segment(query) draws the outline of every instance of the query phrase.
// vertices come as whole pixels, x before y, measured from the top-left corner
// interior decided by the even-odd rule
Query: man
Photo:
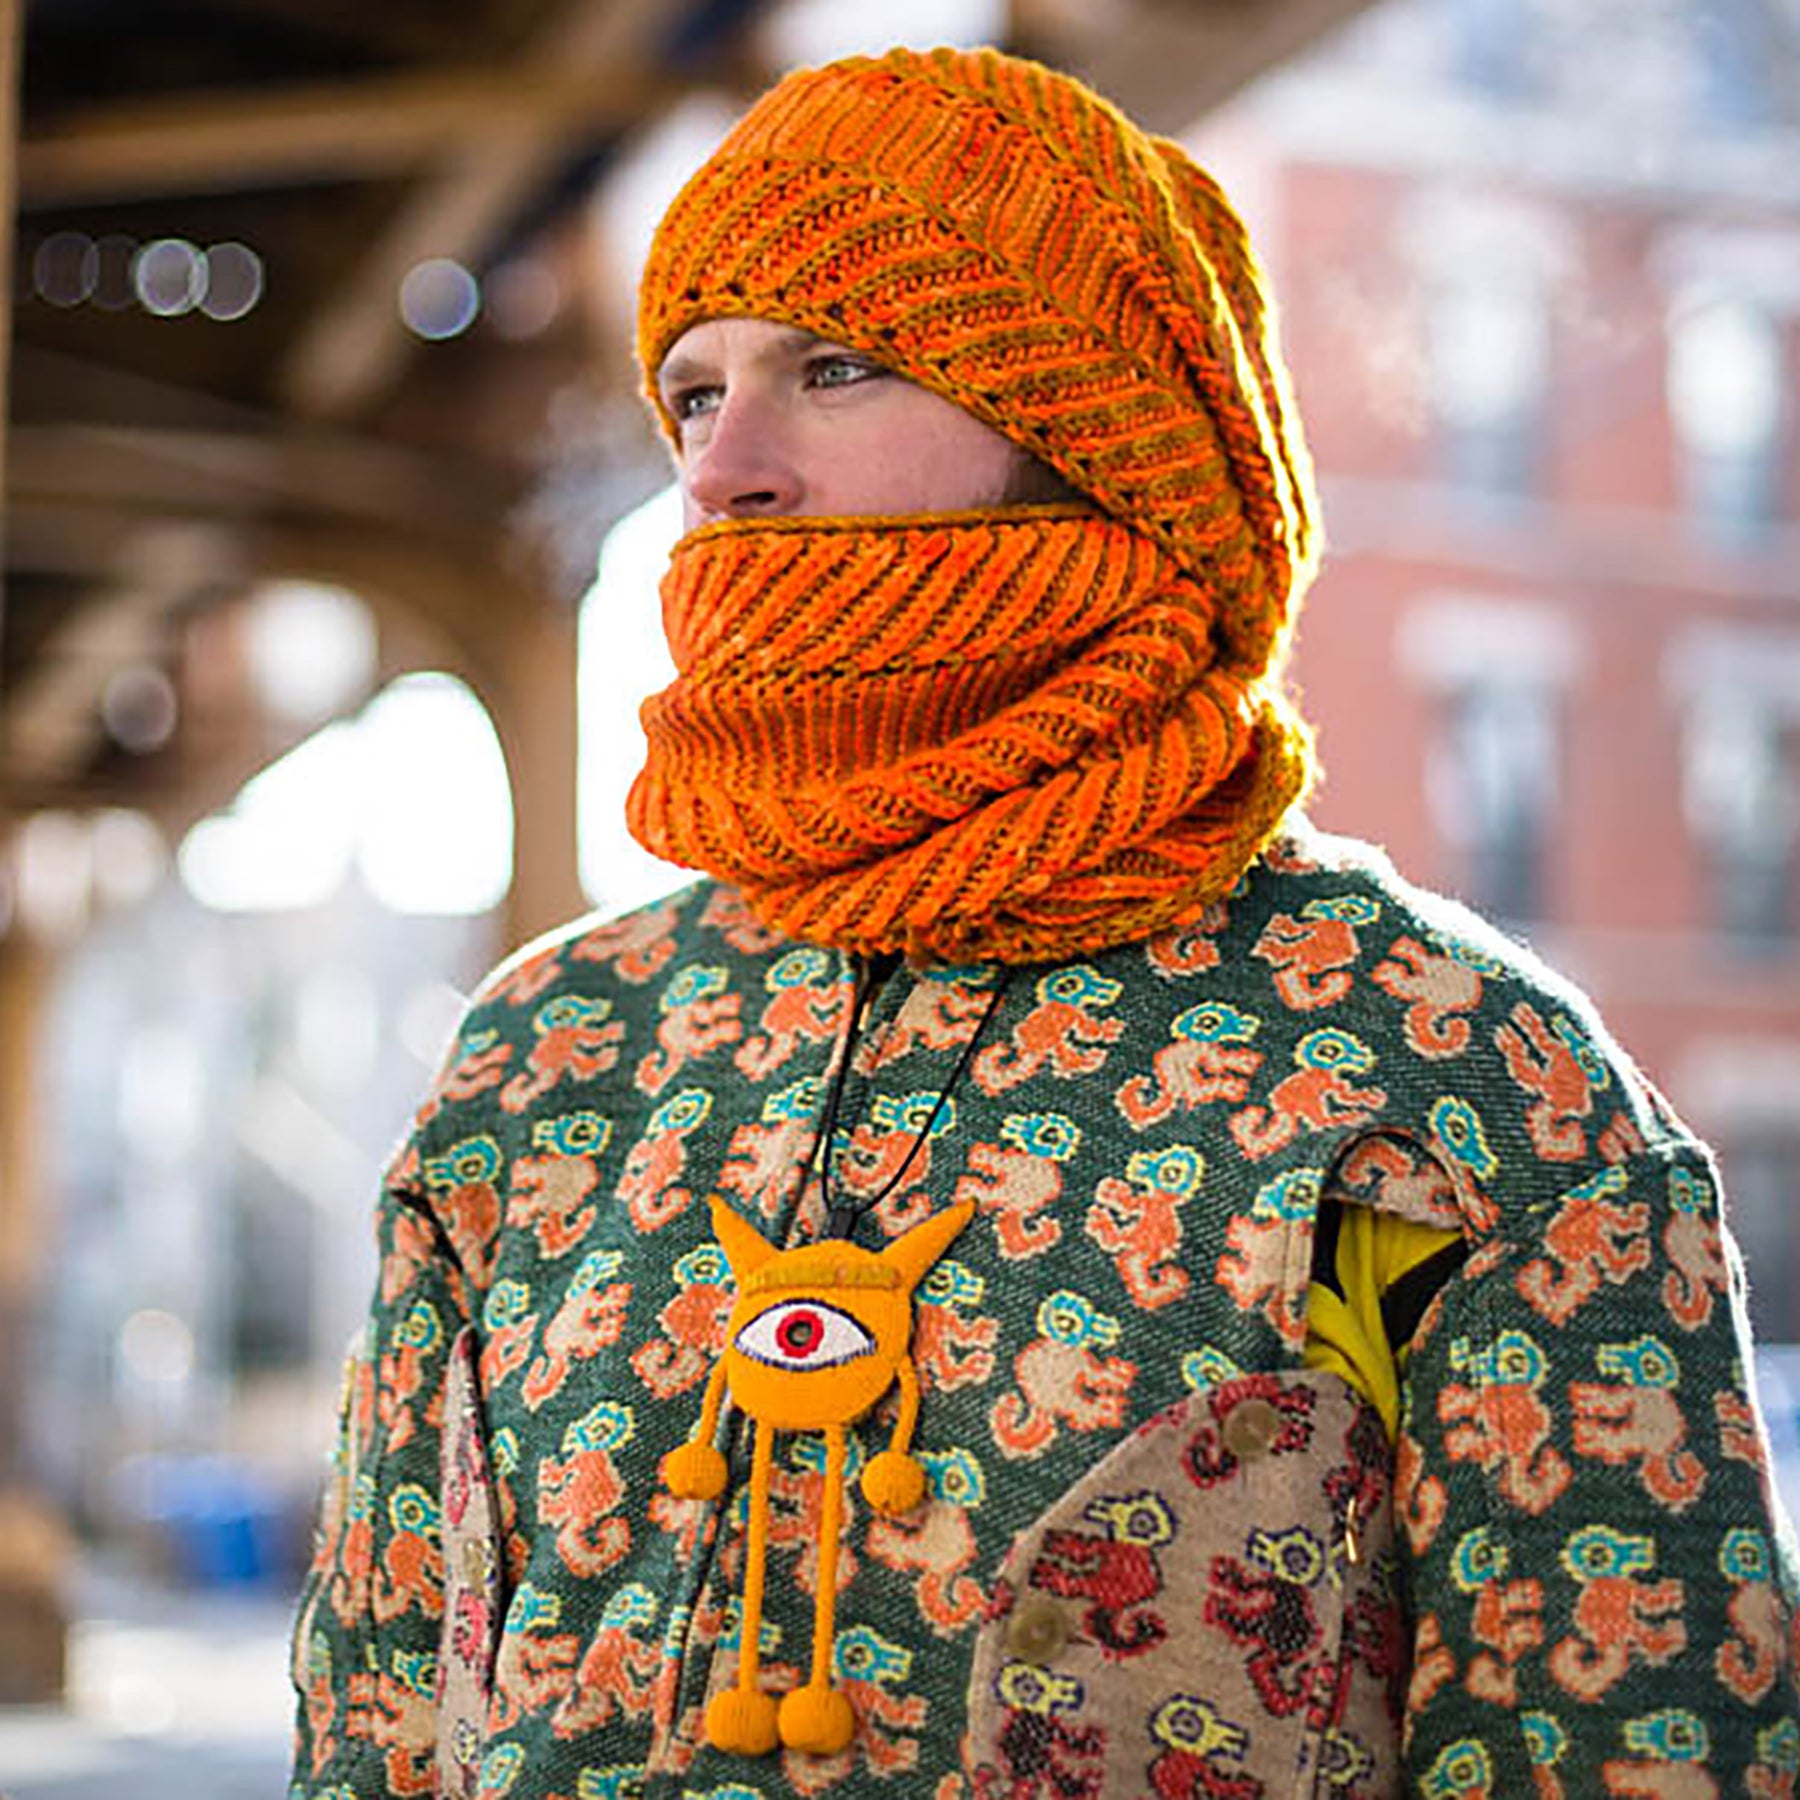
[[[1312,834],[1297,813],[1312,755],[1279,671],[1319,543],[1310,475],[1259,278],[1238,220],[1202,172],[1071,80],[996,54],[939,51],[800,72],[763,99],[670,209],[644,275],[640,351],[688,508],[663,595],[678,680],[645,709],[651,755],[630,803],[637,835],[713,878],[619,922],[582,924],[517,958],[484,987],[385,1187],[380,1286],[296,1635],[297,1795],[753,1796],[1792,1793],[1800,1760],[1793,1562],[1749,1391],[1741,1277],[1720,1227],[1712,1166],[1569,987],[1464,911],[1408,888],[1373,851]]]

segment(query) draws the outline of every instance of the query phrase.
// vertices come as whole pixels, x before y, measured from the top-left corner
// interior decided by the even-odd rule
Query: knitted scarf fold
[[[661,594],[678,679],[642,708],[650,754],[627,803],[631,831],[652,852],[736,884],[757,916],[788,935],[866,953],[893,949],[949,962],[1055,960],[1195,921],[1246,869],[1311,779],[1311,739],[1270,674],[1218,661],[1213,604],[1201,582],[1143,533],[1076,505],[909,517],[724,522],[688,534],[675,549]]]

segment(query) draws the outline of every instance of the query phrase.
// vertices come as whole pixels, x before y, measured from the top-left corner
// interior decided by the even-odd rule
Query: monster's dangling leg
[[[833,1755],[848,1746],[855,1732],[855,1713],[845,1695],[830,1685],[834,1651],[838,1553],[842,1530],[847,1431],[842,1424],[824,1427],[827,1454],[820,1533],[811,1676],[805,1687],[789,1692],[779,1704],[780,1741],[789,1748],[817,1755]]]
[[[900,1516],[913,1510],[925,1496],[926,1484],[925,1470],[909,1451],[920,1408],[920,1387],[910,1359],[903,1359],[895,1370],[901,1393],[899,1416],[888,1449],[871,1458],[864,1467],[861,1484],[865,1498],[878,1511],[889,1516]]]
[[[725,1365],[720,1361],[710,1372],[704,1395],[701,1415],[691,1439],[666,1456],[662,1471],[664,1484],[675,1497],[708,1500],[717,1498],[725,1488],[728,1475],[727,1466],[715,1443],[726,1378]]]
[[[705,1711],[708,1741],[718,1750],[745,1755],[763,1755],[774,1749],[779,1739],[776,1700],[758,1689],[770,1480],[774,1427],[760,1419],[756,1422],[748,1511],[746,1558],[740,1626],[740,1656],[735,1687],[715,1695]]]

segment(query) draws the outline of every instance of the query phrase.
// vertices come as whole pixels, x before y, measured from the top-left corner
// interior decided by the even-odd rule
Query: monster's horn
[[[880,1260],[898,1269],[903,1277],[904,1290],[909,1293],[945,1252],[977,1210],[974,1201],[965,1201],[932,1215],[880,1252]]]

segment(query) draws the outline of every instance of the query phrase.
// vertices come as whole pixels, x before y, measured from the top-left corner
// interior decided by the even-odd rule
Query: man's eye
[[[811,359],[806,366],[809,385],[823,388],[844,387],[884,376],[889,372],[882,366],[862,357],[846,354],[830,354]]]
[[[863,1356],[875,1348],[875,1341],[865,1327],[847,1313],[820,1300],[784,1300],[760,1313],[738,1332],[734,1345],[740,1353],[766,1365],[793,1370],[815,1370],[835,1366]]]

